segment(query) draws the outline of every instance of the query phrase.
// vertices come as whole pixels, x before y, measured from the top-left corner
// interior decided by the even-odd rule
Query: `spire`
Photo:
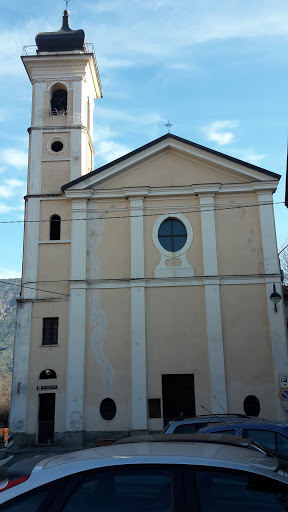
[[[66,9],[67,10],[64,10],[63,20],[62,24],[62,28],[59,30],[71,30],[69,24],[69,16],[70,12]]]
[[[66,9],[64,10],[62,26],[58,31],[54,32],[38,33],[35,39],[37,47],[37,53],[42,52],[53,52],[64,51],[85,50],[85,34],[82,29],[78,30],[72,30],[69,25],[69,11]],[[66,0],[66,8],[68,3]]]

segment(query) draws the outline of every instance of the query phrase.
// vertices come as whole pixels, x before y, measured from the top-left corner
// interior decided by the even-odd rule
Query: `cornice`
[[[253,183],[247,183],[243,184],[239,183],[226,185],[222,184],[186,185],[188,186],[174,187],[158,187],[146,186],[103,189],[97,188],[93,188],[93,183],[90,183],[88,189],[67,189],[63,191],[68,199],[87,197],[87,192],[90,199],[96,200],[101,199],[110,199],[134,197],[147,197],[152,198],[190,196],[198,197],[202,197],[202,198],[220,195],[236,194],[240,193],[255,194],[256,191]],[[274,182],[268,182],[267,187],[263,187],[263,191],[272,191]]]

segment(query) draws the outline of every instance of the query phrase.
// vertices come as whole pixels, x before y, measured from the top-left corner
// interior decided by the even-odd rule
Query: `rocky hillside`
[[[20,293],[20,279],[6,279],[4,284],[0,279],[0,348],[6,348],[0,351],[0,380],[6,374],[12,374],[14,336],[16,313],[16,298],[18,298]]]

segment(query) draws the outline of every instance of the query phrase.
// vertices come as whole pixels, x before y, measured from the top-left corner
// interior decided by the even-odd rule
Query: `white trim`
[[[42,193],[41,187],[42,177],[42,142],[43,132],[39,130],[35,131],[33,130],[30,134],[30,144],[28,166],[28,181],[27,192],[29,195],[38,194]]]
[[[205,285],[206,312],[207,320],[208,351],[209,353],[210,378],[211,400],[212,413],[218,413],[228,410],[227,403],[225,371],[223,341],[221,315],[220,292],[219,285],[210,285]]]
[[[44,94],[46,87],[45,79],[43,82],[36,82],[33,84],[34,90],[33,112],[34,117],[32,121],[33,125],[31,126],[41,126],[43,125],[44,103]]]
[[[139,198],[135,199],[130,199],[130,210],[131,214],[130,221],[131,243],[131,278],[143,278],[145,270],[144,267],[144,225],[143,212],[144,214],[143,198]]]
[[[264,267],[266,274],[276,273],[280,274],[279,260],[278,256],[276,236],[273,203],[272,205],[273,198],[271,193],[263,192],[258,192],[258,200],[260,204],[259,208],[262,242],[263,251]]]
[[[66,396],[66,431],[78,432],[83,430],[84,406],[84,390],[85,368],[85,335],[86,313],[86,290],[79,290],[70,289],[69,314],[68,346],[67,365]]]
[[[93,188],[98,186],[100,182],[99,176],[101,176],[103,171],[93,180],[93,176],[82,182],[75,184],[65,191],[68,198],[77,197],[81,198],[84,190],[88,189],[92,189],[91,197],[96,200],[100,199],[119,198],[137,196],[153,198],[163,197],[198,196],[198,188],[206,192],[209,188],[209,185],[206,189],[191,185],[185,185],[177,187],[149,187],[145,186],[141,187],[131,187],[131,190],[127,187],[121,188],[114,188],[105,189]],[[240,184],[220,184],[216,187],[215,185],[211,186],[211,190],[216,190],[217,195],[223,194],[240,193],[255,194],[253,183]],[[278,182],[270,180],[269,182],[261,183],[265,192],[268,190],[272,193],[276,190]],[[243,207],[250,206],[248,202],[243,203]],[[255,200],[253,200],[253,204],[255,204]]]
[[[147,430],[147,395],[146,372],[146,324],[145,301],[145,287],[132,285],[131,290],[131,369],[132,391],[132,430]]]
[[[50,92],[51,95],[51,88],[59,84],[64,86],[66,89],[66,91],[71,90],[70,86],[67,84],[69,83],[64,81],[60,78],[55,78],[53,83],[46,88],[46,90]],[[56,88],[55,90],[57,90]]]
[[[167,214],[159,216],[154,224],[152,232],[152,237],[154,245],[161,255],[160,263],[158,265],[154,270],[154,278],[181,277],[189,277],[194,276],[194,268],[187,262],[186,254],[192,243],[193,239],[193,232],[191,224],[183,214],[177,213]],[[183,223],[186,229],[187,237],[185,244],[180,250],[173,252],[168,251],[160,244],[158,236],[159,229],[162,223],[169,218],[174,218]],[[181,265],[177,266],[167,266],[166,261],[173,258],[181,259]]]
[[[39,246],[41,244],[70,244],[71,242],[71,240],[49,240],[45,241],[40,241],[38,242]]]
[[[89,186],[93,183],[98,183],[111,177],[116,176],[124,170],[126,173],[129,168],[137,165],[138,166],[149,158],[155,157],[169,149],[175,149],[193,158],[200,159],[203,163],[221,166],[224,170],[233,171],[242,175],[246,175],[254,180],[267,181],[271,181],[272,184],[278,183],[277,179],[271,176],[270,178],[264,173],[236,163],[232,161],[208,152],[173,139],[166,139],[151,147],[146,149],[145,149],[114,165],[104,170],[99,174],[93,176],[84,183],[77,184],[76,187],[79,189]]]
[[[218,274],[217,246],[216,241],[215,213],[214,207],[215,207],[214,199],[213,195],[204,195],[199,197],[200,201],[201,219],[202,242],[203,252],[203,257],[204,275],[213,275],[217,276]]]
[[[51,139],[48,141],[46,146],[49,153],[55,155],[60,155],[64,153],[66,151],[67,147],[67,142],[59,136],[57,134],[56,138],[55,136]],[[56,152],[52,150],[51,146],[53,143],[54,142],[58,142],[58,141],[62,143],[63,145],[63,149],[57,152]],[[56,160],[51,160],[54,161]],[[58,159],[57,160],[58,162]]]
[[[23,299],[36,299],[37,295],[36,286],[37,288],[38,270],[38,253],[39,231],[39,222],[28,222],[38,220],[40,217],[40,202],[39,198],[28,198],[26,205],[25,220],[27,221],[25,231],[25,242],[24,249],[23,268],[22,283],[32,283],[30,289],[23,287],[22,296]],[[31,288],[35,287],[35,289]]]
[[[68,342],[67,371],[66,406],[66,431],[78,432],[83,430],[84,412],[84,394],[85,360],[86,322],[86,289],[87,285],[84,284],[86,280],[86,262],[87,240],[87,200],[72,202],[71,242],[70,265],[70,280],[79,280],[83,281],[74,287],[75,283],[71,283],[70,288],[69,315]],[[72,221],[76,218],[84,221]]]
[[[194,278],[183,278],[183,280],[178,280],[182,278],[168,278],[164,279],[160,278],[151,279],[147,278],[142,281],[138,282],[138,286],[153,287],[200,286],[212,284],[215,285],[229,285],[233,286],[238,285],[249,285],[270,283],[274,283],[279,276],[275,274],[275,277],[246,278],[232,279],[221,278],[217,279],[213,276],[211,278],[198,276]],[[135,285],[135,281],[128,280],[117,281],[110,280],[96,281],[98,280],[88,281],[87,285],[89,289],[97,288],[101,289],[128,288]],[[81,290],[87,284],[79,286]]]
[[[26,412],[28,389],[29,367],[30,341],[31,336],[32,302],[25,303],[21,303],[17,305],[17,315],[14,349],[13,377],[11,391],[10,425],[9,426],[10,432],[15,433],[26,432]]]
[[[191,224],[188,220],[184,215],[179,213],[173,214],[166,214],[159,216],[154,224],[152,234],[153,241],[156,248],[161,254],[167,258],[173,258],[173,257],[177,258],[186,253],[190,247],[192,243],[193,237],[193,232]],[[173,252],[165,250],[160,243],[158,237],[158,232],[161,225],[164,221],[172,217],[178,220],[183,223],[186,229],[187,235],[187,239],[184,246],[180,250]]]
[[[278,414],[278,419],[287,422],[288,417],[287,412],[282,409],[281,402],[279,395],[281,389],[280,386],[280,375],[287,375],[288,364],[287,341],[286,321],[284,312],[283,301],[277,304],[277,311],[274,310],[274,305],[270,299],[270,296],[273,291],[273,287],[272,283],[266,283],[266,289],[267,305],[270,329],[271,344],[273,359],[275,386],[275,398]],[[276,291],[282,295],[281,283],[280,285],[279,281],[276,285]]]

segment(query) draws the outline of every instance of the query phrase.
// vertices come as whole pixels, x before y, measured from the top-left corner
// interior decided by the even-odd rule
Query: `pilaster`
[[[263,252],[264,270],[265,274],[280,274],[279,260],[277,250],[277,243],[276,236],[274,215],[273,204],[273,197],[271,193],[265,191],[261,192],[259,190],[258,195],[260,218],[261,231]]]
[[[287,375],[288,361],[286,332],[284,311],[282,302],[277,305],[277,312],[274,308],[274,305],[270,299],[270,295],[274,290],[274,284],[278,293],[282,295],[279,259],[277,249],[277,245],[273,204],[273,197],[271,192],[262,191],[258,191],[258,195],[262,241],[264,270],[264,274],[276,274],[276,277],[266,277],[266,295],[270,332],[274,371],[276,399],[278,414],[278,419],[287,421],[287,411],[284,411],[281,405],[281,401],[279,396],[280,390],[280,375]]]
[[[15,333],[14,352],[13,375],[11,394],[10,423],[9,428],[11,433],[16,434],[15,439],[15,445],[25,444],[26,420],[26,412],[28,389],[29,361],[31,330],[32,306],[32,302],[18,302],[17,307],[16,328]],[[19,439],[16,439],[17,435]],[[23,439],[21,440],[21,435]]]
[[[220,290],[219,281],[204,280],[205,286],[207,329],[209,359],[210,371],[211,405],[213,413],[218,413],[224,410],[227,411],[227,402],[223,340],[221,313]],[[201,224],[204,272],[204,276],[213,276],[218,277],[218,267],[215,220],[214,201],[214,194],[204,195],[200,195]]]
[[[81,444],[83,439],[84,393],[85,358],[86,316],[86,293],[87,288],[86,279],[86,266],[87,232],[86,222],[87,214],[87,200],[72,201],[71,247],[70,293],[69,310],[68,347],[67,372],[66,409],[66,444],[74,443]]]
[[[29,286],[29,288],[24,286],[22,290],[22,299],[36,299],[37,295],[38,263],[38,254],[39,232],[40,206],[40,198],[30,198],[26,201],[25,210],[26,208],[25,217],[25,221],[26,221],[24,234],[25,240],[23,260],[23,267],[22,284]]]
[[[132,366],[131,370],[132,378],[132,430],[147,430],[147,394],[146,371],[146,321],[145,298],[145,284],[143,280],[131,282],[131,352]],[[143,214],[144,210],[143,201],[143,197],[130,199],[131,222],[131,279],[144,279],[144,227]]]

